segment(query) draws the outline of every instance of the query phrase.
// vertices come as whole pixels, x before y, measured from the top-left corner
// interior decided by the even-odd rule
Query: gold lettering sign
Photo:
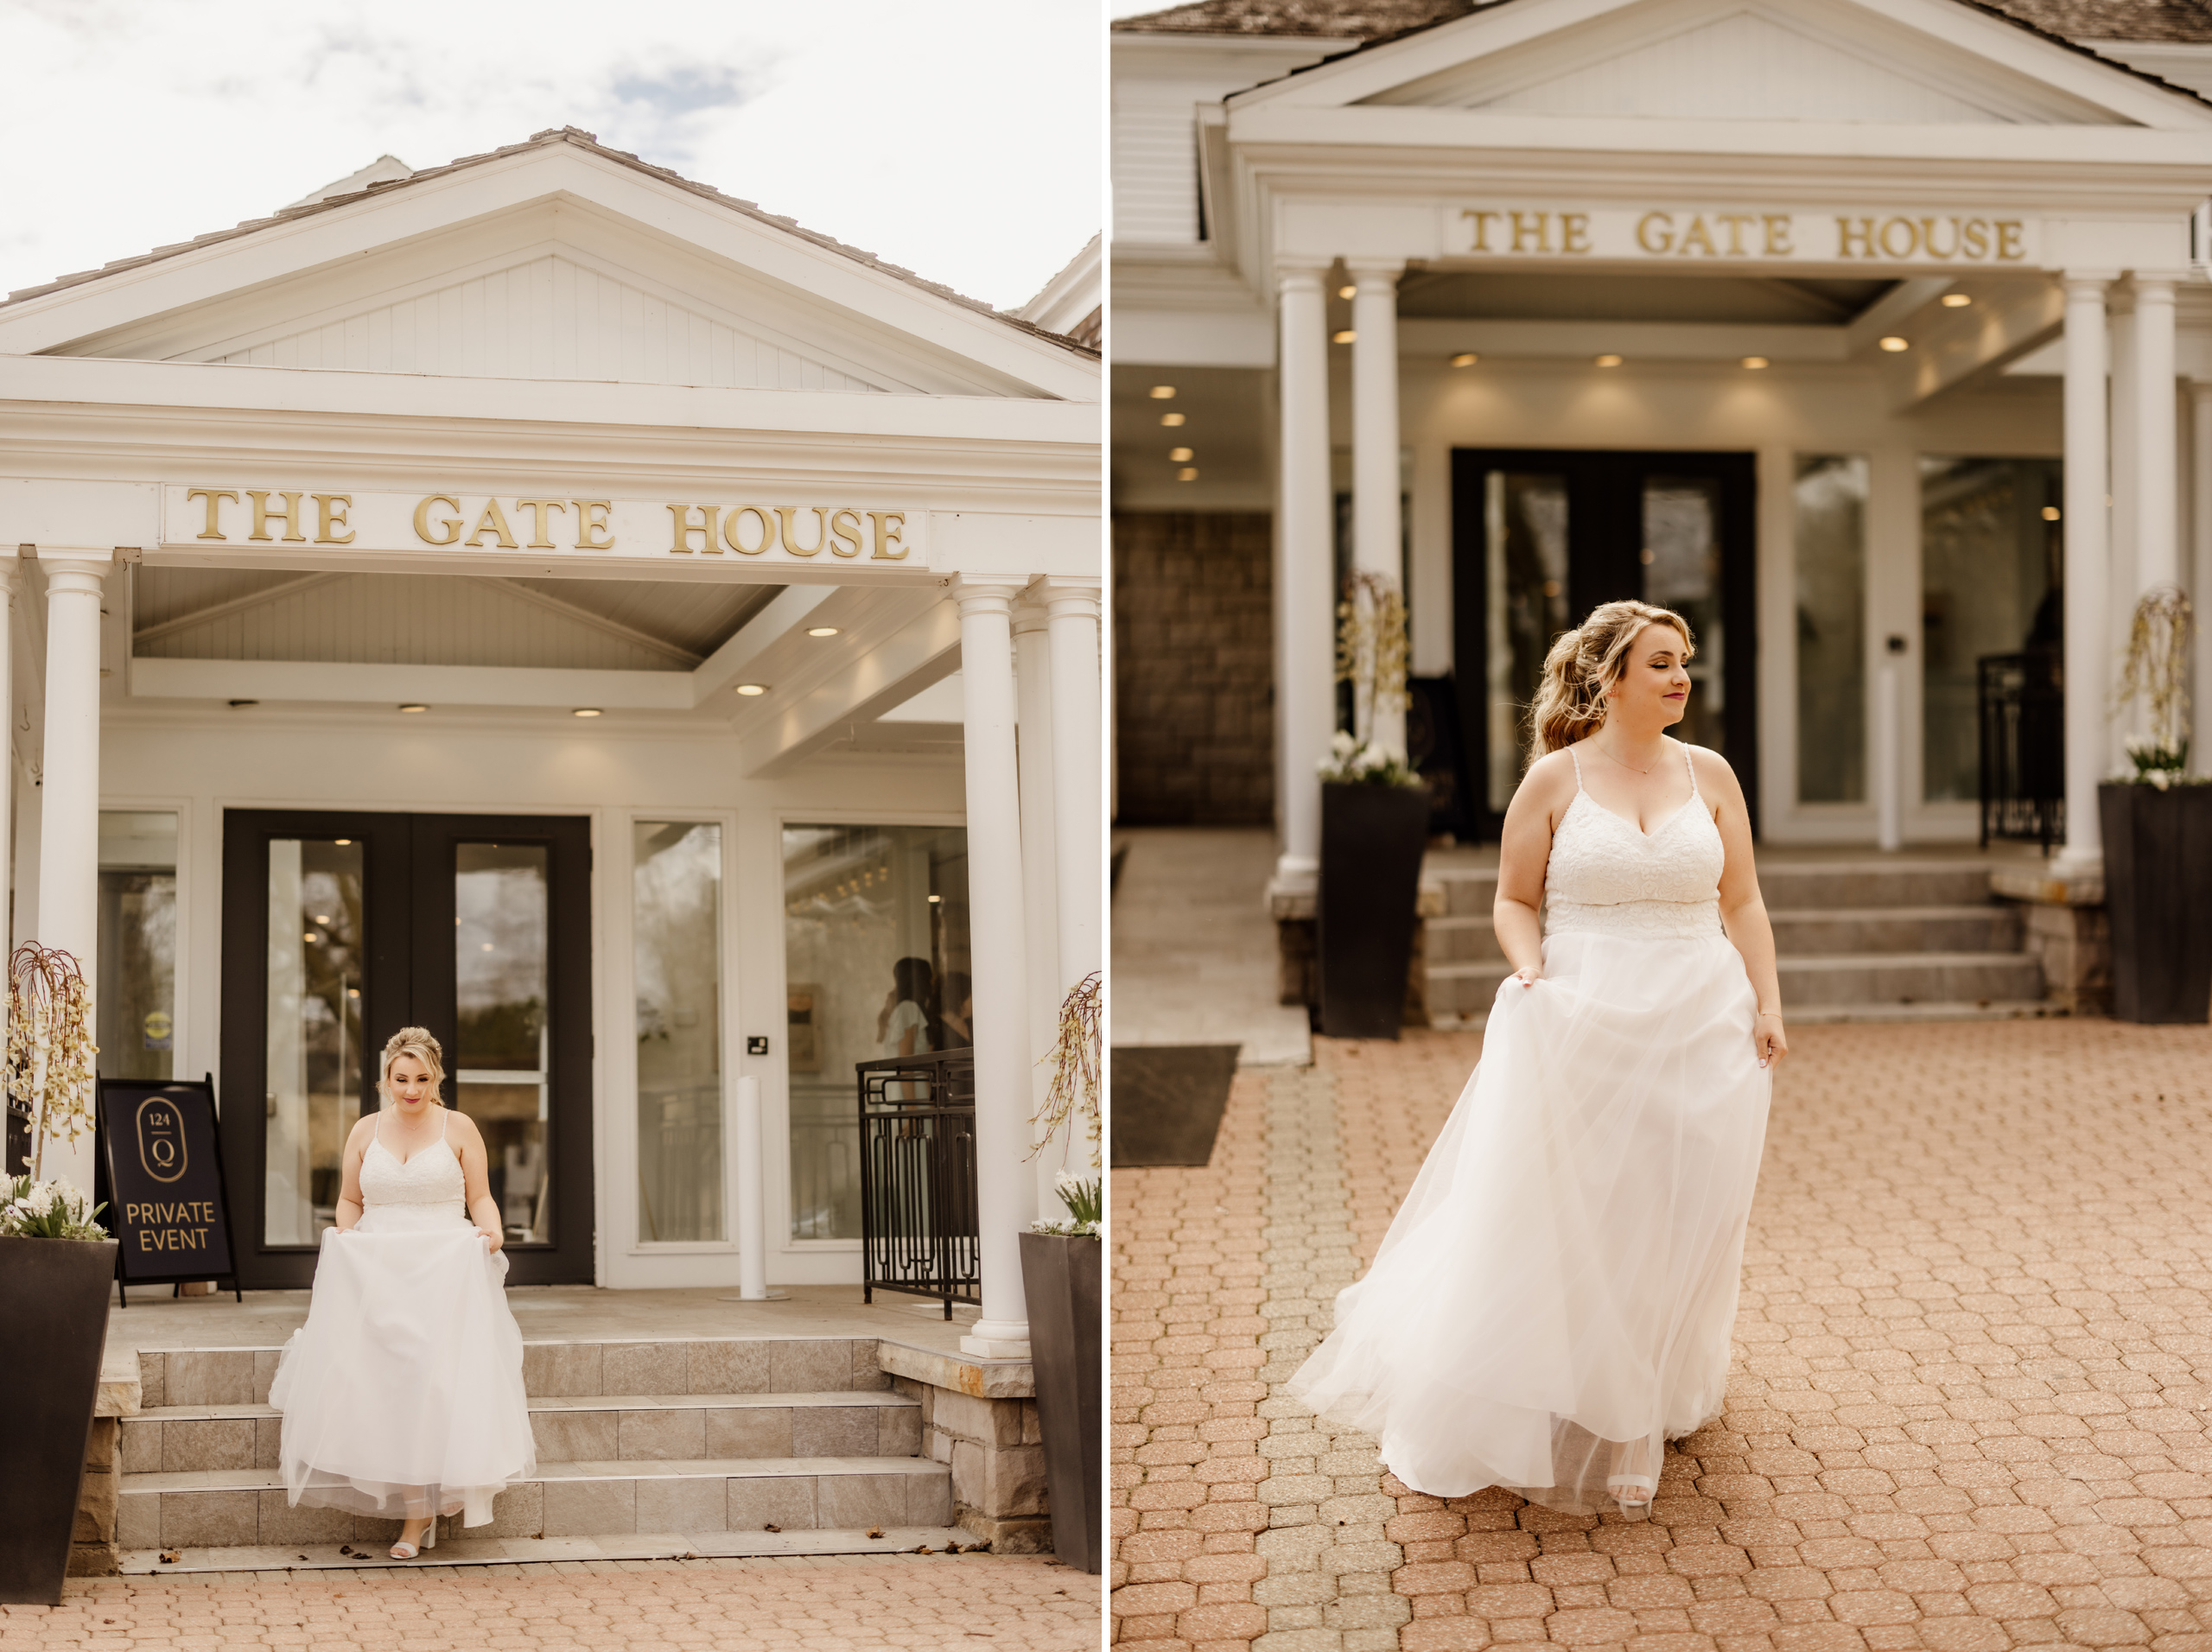
[[[1703,260],[1783,260],[1916,264],[2025,264],[2030,258],[2031,221],[1986,213],[1720,211],[1661,206],[1567,210],[1554,206],[1455,208],[1459,252],[1506,257]]]
[[[154,1180],[164,1183],[177,1181],[184,1173],[187,1166],[187,1148],[181,1119],[174,1105],[158,1095],[143,1101],[137,1111],[135,1121],[137,1149],[143,1169]]]

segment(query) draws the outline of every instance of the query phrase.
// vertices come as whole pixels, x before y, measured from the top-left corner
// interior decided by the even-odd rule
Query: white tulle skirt
[[[324,1232],[308,1320],[283,1348],[270,1400],[282,1412],[281,1468],[289,1503],[397,1519],[460,1513],[467,1527],[488,1523],[495,1493],[537,1471],[524,1382],[520,1331],[505,1297],[505,1255],[491,1253],[468,1218],[447,1206],[372,1205],[351,1233]]]
[[[1446,1498],[1500,1485],[1554,1509],[1586,1513],[1617,1504],[1605,1488],[1623,1446],[1630,1470],[1656,1477],[1663,1440],[1691,1433],[1719,1414],[1725,1388],[1747,1219],[1760,1158],[1771,1085],[1752,1048],[1756,1001],[1739,954],[1724,937],[1657,939],[1573,931],[1546,937],[1544,976],[1532,988],[1505,981],[1487,1025],[1483,1057],[1363,1280],[1338,1294],[1334,1331],[1292,1379],[1290,1390],[1316,1412],[1377,1439],[1382,1460],[1410,1488]]]

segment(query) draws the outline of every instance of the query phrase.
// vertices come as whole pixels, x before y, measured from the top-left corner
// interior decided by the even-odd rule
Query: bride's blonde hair
[[[1602,604],[1591,612],[1580,626],[1560,633],[1546,655],[1541,682],[1529,711],[1530,728],[1538,755],[1547,755],[1587,738],[1603,725],[1606,713],[1605,693],[1623,675],[1630,645],[1647,626],[1662,623],[1676,630],[1683,639],[1686,659],[1695,652],[1690,625],[1676,613],[1641,600],[1624,600]]]
[[[382,1054],[377,1087],[378,1094],[389,1101],[388,1080],[392,1064],[403,1055],[411,1055],[429,1069],[431,1080],[430,1100],[441,1102],[440,1085],[444,1076],[440,1043],[429,1031],[419,1026],[403,1026],[388,1039]]]

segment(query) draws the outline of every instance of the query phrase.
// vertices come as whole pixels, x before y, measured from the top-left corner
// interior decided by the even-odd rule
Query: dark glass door
[[[311,1281],[320,1235],[334,1219],[343,1143],[358,1117],[376,1109],[376,1058],[392,1031],[409,1024],[428,1026],[445,1051],[444,1098],[478,1123],[486,1142],[490,1191],[500,1206],[512,1283],[589,1282],[594,1275],[588,823],[580,818],[230,810],[225,823],[222,1129],[246,1288],[298,1287]]]
[[[1681,613],[1696,635],[1690,708],[1676,736],[1722,753],[1740,778],[1756,828],[1755,461],[1750,454],[1461,450],[1452,454],[1456,684],[1468,788],[1479,834],[1494,842],[1529,757],[1527,715],[1551,640],[1603,601],[1638,598]]]

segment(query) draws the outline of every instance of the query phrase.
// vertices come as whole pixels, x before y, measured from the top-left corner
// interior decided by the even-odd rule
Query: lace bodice
[[[1692,798],[1648,835],[1605,808],[1582,789],[1579,757],[1568,747],[1577,777],[1577,793],[1554,831],[1546,874],[1546,933],[1581,931],[1657,938],[1706,938],[1721,936],[1717,893],[1726,855],[1717,828],[1697,789],[1694,766],[1690,766]]]
[[[380,1119],[368,1149],[365,1150],[359,1177],[365,1210],[384,1205],[449,1206],[465,1215],[465,1180],[462,1168],[442,1129],[438,1141],[417,1150],[404,1163],[382,1143]]]

